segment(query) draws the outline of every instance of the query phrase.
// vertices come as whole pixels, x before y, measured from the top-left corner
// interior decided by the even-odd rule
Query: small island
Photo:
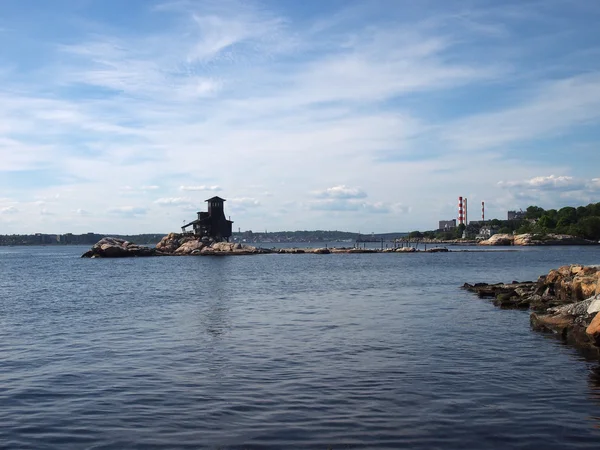
[[[196,255],[200,256],[243,255],[273,253],[280,253],[303,254],[308,253],[319,254],[342,253],[412,252],[417,252],[416,248],[403,246],[385,249],[349,248],[331,248],[324,247],[309,249],[286,248],[270,249],[257,247],[240,243],[229,242],[232,235],[232,221],[226,218],[224,212],[224,199],[217,196],[206,200],[209,210],[197,212],[197,219],[184,225],[181,233],[171,233],[161,239],[155,248],[141,246],[120,238],[106,237],[97,242],[90,250],[84,253],[81,257],[90,258],[113,258],[128,257]],[[423,251],[431,252],[447,252],[448,248],[440,247],[435,247]],[[186,231],[187,227],[192,227],[193,231]]]
[[[596,245],[600,236],[600,203],[578,208],[565,207],[558,211],[554,210],[545,211],[541,208],[533,206],[528,208],[521,218],[505,222],[501,231],[513,231],[504,233],[491,233],[495,218],[489,224],[472,222],[467,226],[463,224],[452,231],[434,232],[412,232],[406,237],[393,240],[392,245],[384,248],[382,236],[380,248],[361,248],[360,243],[366,241],[358,239],[354,246],[333,248],[324,247],[308,248],[263,248],[239,242],[231,242],[233,221],[225,217],[224,208],[225,199],[215,196],[204,201],[208,204],[207,211],[199,211],[196,219],[184,225],[180,233],[170,233],[162,238],[155,248],[140,246],[126,239],[115,237],[103,237],[81,256],[92,258],[112,258],[145,256],[220,255],[243,255],[272,253],[315,254],[348,253],[429,253],[448,252],[446,245],[519,246],[542,245]],[[472,232],[476,229],[480,238],[482,228],[490,232],[490,236],[485,239],[458,238],[459,234],[465,235],[470,226]],[[556,233],[549,232],[552,224]],[[374,238],[369,242],[380,242]],[[423,249],[418,248],[422,243]]]

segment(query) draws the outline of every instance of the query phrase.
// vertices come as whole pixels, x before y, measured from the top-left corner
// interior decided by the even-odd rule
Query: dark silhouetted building
[[[224,205],[225,199],[216,196],[207,200],[208,208],[208,212],[198,212],[198,218],[182,227],[182,231],[185,232],[187,227],[192,226],[194,234],[199,237],[208,237],[218,241],[228,241],[232,234],[232,227],[233,221],[226,219],[224,212]]]

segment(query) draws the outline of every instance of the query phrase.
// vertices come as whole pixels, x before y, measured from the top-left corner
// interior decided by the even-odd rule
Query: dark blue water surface
[[[263,255],[230,257],[167,257],[108,260],[79,259],[84,247],[0,248],[0,447],[12,449],[290,448],[424,448],[456,449],[475,448],[598,448],[600,440],[600,374],[598,364],[553,337],[529,330],[529,312],[498,310],[489,303],[459,289],[463,282],[531,280],[553,268],[570,263],[600,263],[600,247],[525,248],[510,252],[467,252],[420,254]]]

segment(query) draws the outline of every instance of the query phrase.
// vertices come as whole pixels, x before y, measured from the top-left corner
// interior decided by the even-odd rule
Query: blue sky
[[[216,194],[227,199],[226,212],[241,230],[333,229],[368,232],[404,231],[435,228],[438,220],[456,218],[457,196],[469,197],[469,206],[486,202],[486,218],[505,218],[507,210],[535,204],[547,208],[600,202],[600,3],[582,0],[502,1],[234,1],[2,0],[0,10],[0,233],[67,232],[136,233],[173,231],[205,207],[204,200]],[[471,206],[470,220],[479,216],[479,206]]]

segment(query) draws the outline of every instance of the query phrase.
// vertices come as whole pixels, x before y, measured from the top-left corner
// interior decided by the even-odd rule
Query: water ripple
[[[486,448],[596,448],[600,433],[600,367],[582,354],[550,337],[530,332],[526,311],[502,311],[456,288],[463,282],[532,279],[553,267],[572,262],[597,262],[598,250],[586,248],[538,249],[507,253],[437,254],[427,258],[392,255],[334,255],[330,258],[288,255],[242,258],[160,258],[104,261],[78,259],[79,248],[43,248],[0,252],[0,448],[54,449],[189,448],[251,449]]]

